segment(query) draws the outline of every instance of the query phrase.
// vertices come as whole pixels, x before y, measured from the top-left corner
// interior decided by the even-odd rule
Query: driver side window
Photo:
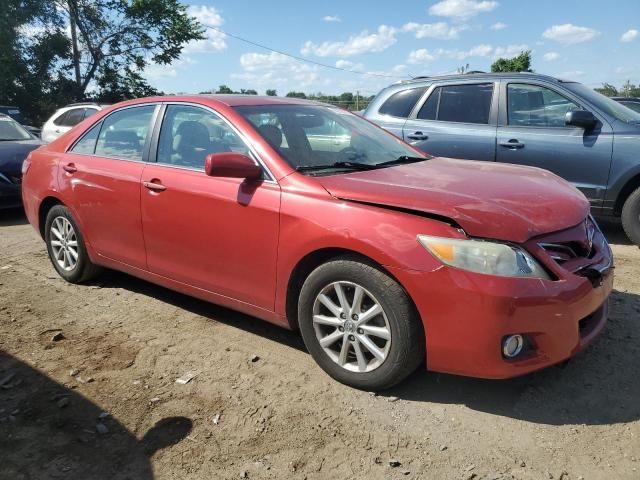
[[[157,163],[204,170],[205,159],[208,154],[224,152],[237,152],[249,155],[248,149],[240,137],[217,115],[212,112],[202,108],[186,105],[169,105],[166,109],[160,133],[158,146]]]
[[[543,127],[565,127],[565,116],[567,112],[581,109],[577,105],[563,96],[547,88],[535,85],[519,84],[509,84],[507,90],[508,124],[518,126]]]

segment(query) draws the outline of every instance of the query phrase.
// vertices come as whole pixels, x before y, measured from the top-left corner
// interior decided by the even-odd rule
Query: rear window
[[[394,94],[380,107],[379,112],[381,114],[389,115],[402,118],[407,118],[417,102],[425,92],[427,88],[416,88],[412,89],[404,90]]]

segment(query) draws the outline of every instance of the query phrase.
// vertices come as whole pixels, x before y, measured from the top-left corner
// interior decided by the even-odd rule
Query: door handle
[[[514,150],[516,149],[520,149],[524,148],[525,144],[520,142],[516,139],[512,139],[506,142],[500,142],[499,145],[506,148]]]
[[[426,140],[428,139],[428,135],[427,135],[422,132],[418,131],[410,135],[407,135],[407,138],[411,140]]]
[[[77,172],[77,169],[74,163],[70,163],[63,166],[63,170],[71,174]]]
[[[161,192],[159,191],[164,191],[166,190],[166,186],[162,185],[159,180],[154,179],[152,180],[147,182],[147,181],[143,182],[143,186],[148,189],[154,191]]]

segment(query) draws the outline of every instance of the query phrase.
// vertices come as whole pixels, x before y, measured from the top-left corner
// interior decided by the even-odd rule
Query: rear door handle
[[[516,139],[512,139],[506,142],[500,142],[499,145],[506,148],[515,150],[516,149],[520,149],[524,148],[525,144],[520,142]]]
[[[166,186],[162,185],[159,180],[154,179],[152,180],[147,182],[147,181],[143,182],[143,186],[148,189],[154,191],[160,192],[166,190]]]
[[[63,170],[67,172],[68,173],[72,173],[70,174],[77,172],[77,169],[74,163],[70,163],[63,166]]]
[[[428,139],[428,135],[427,135],[422,132],[418,131],[410,135],[407,135],[407,138],[411,140],[426,140]]]

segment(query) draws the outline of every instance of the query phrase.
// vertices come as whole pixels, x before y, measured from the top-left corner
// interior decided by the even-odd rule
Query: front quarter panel
[[[276,312],[284,315],[288,281],[296,266],[304,257],[317,251],[330,248],[349,250],[368,257],[383,266],[424,272],[438,269],[443,265],[424,249],[416,239],[419,234],[454,237],[462,237],[463,233],[446,223],[421,216],[389,209],[336,199],[319,186],[314,189],[311,185],[299,189],[290,176],[282,181],[281,223],[278,260],[278,289],[276,299]]]

